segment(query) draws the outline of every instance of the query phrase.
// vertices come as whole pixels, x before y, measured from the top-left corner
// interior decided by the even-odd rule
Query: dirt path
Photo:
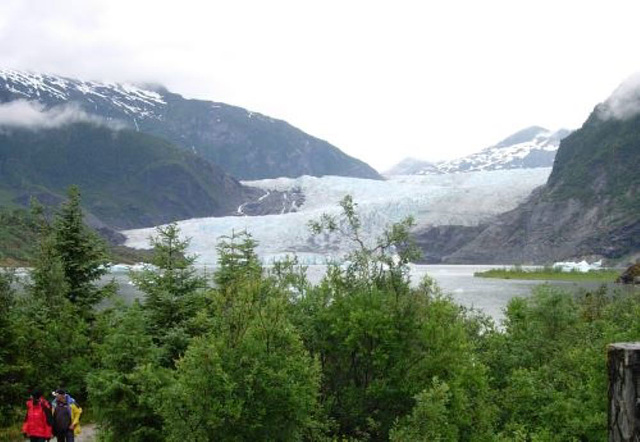
[[[96,429],[95,424],[83,424],[81,427],[81,433],[75,439],[76,442],[96,442],[97,440]]]

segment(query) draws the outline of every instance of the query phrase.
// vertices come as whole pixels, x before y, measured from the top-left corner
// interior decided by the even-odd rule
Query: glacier
[[[530,194],[533,189],[545,183],[552,168],[536,168],[472,172],[436,175],[395,176],[383,181],[332,176],[316,177],[281,178],[242,182],[268,192],[274,190],[284,192],[299,188],[305,196],[304,204],[294,212],[276,215],[252,216],[235,216],[188,219],[177,223],[182,236],[191,239],[188,253],[197,255],[198,265],[215,266],[217,259],[216,245],[221,236],[246,230],[258,243],[256,251],[266,265],[290,255],[296,255],[300,263],[307,265],[319,265],[338,261],[354,247],[343,239],[327,234],[312,236],[307,223],[318,218],[324,213],[337,216],[340,212],[338,202],[349,193],[357,204],[357,210],[362,222],[362,231],[367,242],[372,245],[387,225],[412,215],[419,227],[430,225],[474,225],[488,221],[495,215],[513,209]],[[149,248],[149,238],[156,233],[155,227],[122,231],[127,239],[125,245],[135,248]]]

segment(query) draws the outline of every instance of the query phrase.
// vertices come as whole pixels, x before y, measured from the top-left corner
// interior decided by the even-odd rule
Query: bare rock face
[[[304,204],[305,197],[300,188],[295,188],[289,191],[279,191],[271,190],[267,191],[259,189],[254,189],[258,192],[265,192],[259,196],[255,196],[238,207],[236,214],[242,216],[256,216],[297,212],[300,207]]]
[[[612,213],[611,205],[604,202],[600,206],[589,205],[576,199],[565,201],[545,201],[537,191],[519,207],[498,217],[494,222],[471,241],[444,258],[443,262],[454,263],[499,263],[512,262],[524,264],[536,264],[587,257],[613,259],[630,254],[640,249],[640,221],[627,216],[612,223],[608,214]]]
[[[450,255],[474,239],[488,227],[485,224],[476,226],[450,225],[442,225],[423,228],[413,232],[413,236],[415,243],[422,251],[422,257],[416,262],[427,264],[438,264],[446,262],[450,259]]]

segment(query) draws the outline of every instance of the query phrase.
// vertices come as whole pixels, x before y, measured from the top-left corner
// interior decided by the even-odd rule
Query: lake
[[[432,277],[446,293],[451,295],[454,300],[461,305],[474,308],[482,311],[490,316],[499,324],[504,318],[503,310],[511,298],[529,296],[533,287],[546,283],[544,281],[479,278],[473,276],[474,272],[484,271],[500,266],[490,265],[411,265],[411,271],[412,284],[417,285],[426,274]],[[128,273],[123,270],[116,270],[109,275],[119,283],[121,296],[130,301],[141,296],[140,292],[130,283]],[[577,291],[583,288],[593,289],[599,287],[600,283],[589,282],[579,283],[571,281],[549,281],[550,284]],[[307,272],[309,280],[313,283],[319,282],[326,271],[326,266],[309,266]],[[207,273],[211,273],[212,268],[206,268]]]

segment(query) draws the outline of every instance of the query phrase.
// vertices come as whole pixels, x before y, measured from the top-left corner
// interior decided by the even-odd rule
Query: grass
[[[15,426],[0,429],[0,442],[9,442],[24,441],[25,439],[21,433],[21,424],[13,425]]]
[[[556,280],[579,281],[608,282],[614,282],[620,275],[620,270],[610,269],[591,270],[585,273],[577,271],[564,272],[559,269],[555,269],[550,267],[543,267],[528,269],[524,269],[518,266],[511,268],[491,269],[487,271],[474,273],[475,277],[503,279],[540,280]]]

